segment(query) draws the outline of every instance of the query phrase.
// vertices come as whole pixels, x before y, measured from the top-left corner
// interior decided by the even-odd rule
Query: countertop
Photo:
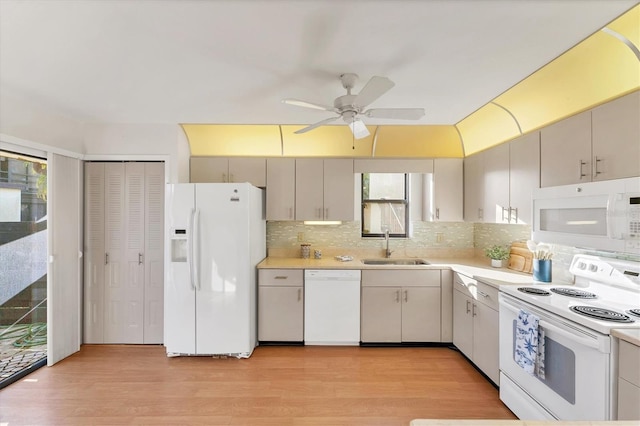
[[[521,273],[505,268],[494,268],[489,265],[489,260],[485,258],[472,257],[468,258],[454,258],[448,259],[444,258],[432,259],[421,257],[430,263],[426,265],[367,265],[363,263],[361,258],[354,257],[352,261],[343,262],[331,257],[324,257],[320,259],[311,258],[307,259],[286,257],[268,257],[256,266],[260,269],[346,269],[369,270],[410,269],[426,270],[431,269],[449,269],[481,281],[491,286],[498,288],[503,285],[512,285],[533,284],[533,277],[529,274]]]
[[[465,426],[492,426],[496,425],[501,426],[589,426],[637,426],[639,421],[533,421],[511,420],[447,420],[415,419],[410,422],[410,426],[452,426],[456,425]]]
[[[640,329],[613,329],[611,334],[615,337],[628,342],[637,346],[640,346]]]

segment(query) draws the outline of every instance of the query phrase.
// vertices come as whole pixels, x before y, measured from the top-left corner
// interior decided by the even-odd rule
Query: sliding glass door
[[[10,383],[32,369],[46,362],[47,345],[47,160],[4,151],[0,152],[0,388]]]

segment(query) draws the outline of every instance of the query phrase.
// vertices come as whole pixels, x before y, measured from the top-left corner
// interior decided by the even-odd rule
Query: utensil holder
[[[546,282],[552,282],[552,261],[549,259],[533,259],[533,277],[535,281]]]
[[[310,244],[301,244],[301,258],[306,259],[308,259],[310,256]]]

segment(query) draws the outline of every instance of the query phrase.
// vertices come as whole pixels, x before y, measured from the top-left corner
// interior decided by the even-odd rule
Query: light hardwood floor
[[[108,424],[112,425],[137,424],[282,425],[407,425],[414,418],[456,418],[515,419],[514,415],[499,401],[498,391],[456,351],[446,348],[289,347],[259,346],[250,359],[213,359],[209,357],[167,358],[162,346],[130,346],[84,345],[80,352],[52,367],[45,367],[0,391],[0,423],[7,422],[9,426],[28,424]]]

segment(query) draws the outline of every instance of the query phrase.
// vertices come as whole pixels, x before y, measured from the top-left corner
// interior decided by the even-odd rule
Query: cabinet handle
[[[466,313],[468,314],[470,311],[470,302],[468,299],[466,302]]]
[[[404,301],[405,303],[408,302],[408,290],[405,290],[404,293]]]
[[[325,208],[325,214],[324,218],[326,221],[329,217],[329,208]]]
[[[517,224],[518,220],[518,208],[511,208],[510,206],[509,211],[509,223],[511,223],[511,211],[515,211],[515,218],[513,222]]]
[[[483,210],[482,208],[478,208],[478,219],[483,219]]]
[[[299,288],[297,293],[298,295],[298,296],[297,300],[300,301],[301,301],[302,297],[302,290],[303,289]]]
[[[582,178],[587,176],[583,171],[583,165],[584,167],[587,163],[583,161],[580,158],[579,163],[579,180],[582,180]]]
[[[595,156],[594,159],[594,171],[593,178],[595,178],[600,174],[602,174],[602,172],[598,170],[598,163],[602,161],[602,159],[597,156]]]
[[[285,280],[289,277],[285,276],[275,276],[274,278],[279,280],[283,280],[283,279]]]
[[[141,265],[143,262],[143,257],[142,253],[139,253],[138,256],[138,265]]]
[[[226,173],[222,173],[222,182],[226,183],[227,181],[227,175]]]
[[[502,207],[502,214],[501,216],[502,222],[505,222],[505,211],[507,211],[507,209],[506,207]],[[508,222],[509,221],[510,209],[508,210],[509,214],[507,217],[506,222]]]
[[[108,265],[109,263],[109,253],[105,253],[105,265]]]
[[[490,296],[488,294],[483,292],[479,290],[477,290],[478,294],[482,295],[481,296],[486,298]]]
[[[439,219],[439,208],[436,208],[435,213],[436,219]]]
[[[396,297],[395,299],[396,303],[400,302],[400,290],[396,290]]]
[[[472,316],[476,316],[476,304],[474,304],[476,303],[472,304]]]

